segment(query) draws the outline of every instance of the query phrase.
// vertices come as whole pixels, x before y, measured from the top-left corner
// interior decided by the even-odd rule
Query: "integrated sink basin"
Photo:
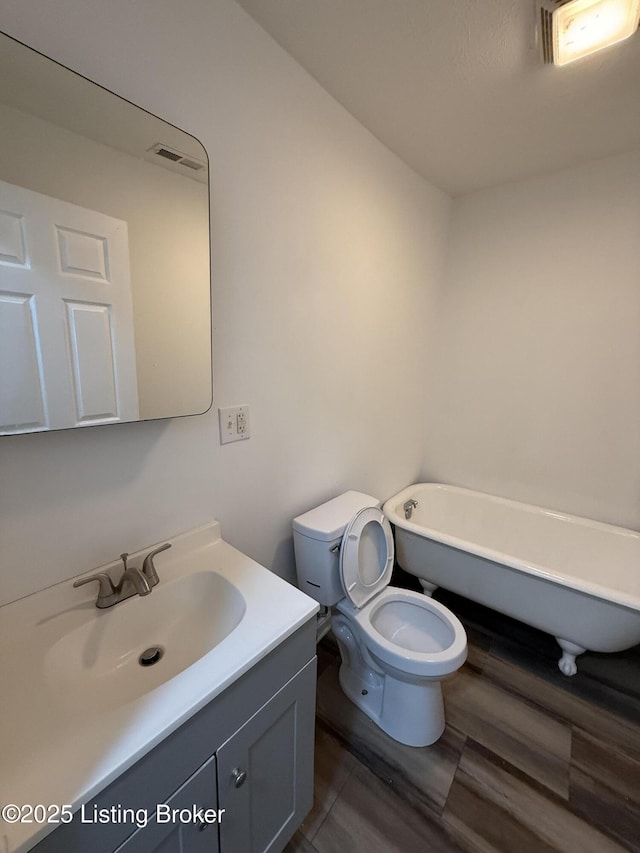
[[[215,522],[169,539],[172,547],[155,560],[160,582],[144,597],[136,595],[103,610],[95,607],[98,589],[95,583],[74,588],[74,573],[65,581],[0,608],[0,684],[2,688],[2,725],[0,729],[0,803],[69,804],[74,811],[90,800],[309,621],[313,620],[319,604],[221,539],[219,523]],[[55,828],[54,824],[22,823],[8,824],[0,819],[0,850],[4,853],[27,853],[38,839]],[[122,561],[116,560],[93,571],[108,572],[115,581],[122,573]],[[131,565],[138,568],[153,545],[129,556]],[[141,666],[139,657],[150,649],[151,666]],[[160,647],[159,659],[155,662],[154,647]],[[127,544],[115,543],[115,554]]]
[[[89,710],[103,709],[125,703],[142,696],[190,666],[224,640],[240,623],[246,610],[245,598],[233,583],[214,571],[201,571],[161,583],[146,597],[134,596],[106,610],[91,609],[88,621],[65,632],[63,613],[58,630],[63,636],[47,651],[44,662],[44,673],[48,689],[57,702]]]

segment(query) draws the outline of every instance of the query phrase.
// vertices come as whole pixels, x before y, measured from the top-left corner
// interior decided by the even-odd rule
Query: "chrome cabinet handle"
[[[245,782],[247,778],[247,772],[239,768],[234,768],[232,772],[232,781],[235,788],[240,788]]]

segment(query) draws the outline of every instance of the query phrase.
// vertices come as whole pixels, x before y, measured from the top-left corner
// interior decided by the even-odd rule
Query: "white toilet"
[[[345,694],[384,731],[399,742],[413,746],[425,746],[437,741],[444,729],[444,711],[440,681],[457,670],[466,661],[467,641],[463,626],[454,614],[438,602],[423,594],[388,586],[394,564],[394,549],[391,528],[376,499],[358,492],[351,491],[293,519],[295,555],[300,588],[323,605],[338,607],[330,622],[341,652],[340,683]]]

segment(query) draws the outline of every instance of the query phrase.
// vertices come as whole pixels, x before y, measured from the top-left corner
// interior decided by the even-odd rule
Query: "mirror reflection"
[[[212,400],[208,168],[205,148],[190,135],[0,33],[0,307],[0,434],[12,434],[204,413]]]

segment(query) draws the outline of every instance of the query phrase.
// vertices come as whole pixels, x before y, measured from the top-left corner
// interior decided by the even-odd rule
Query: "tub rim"
[[[621,590],[571,576],[562,575],[534,562],[529,562],[502,552],[415,523],[403,517],[396,510],[404,501],[416,496],[416,490],[425,488],[430,491],[444,490],[476,496],[495,503],[513,505],[524,511],[548,516],[582,526],[598,529],[640,541],[640,532],[631,529],[586,518],[467,488],[438,482],[419,482],[406,487],[385,501],[382,508],[384,514],[393,525],[421,537],[486,559],[514,570],[523,572],[541,579],[636,611],[640,611],[640,594],[627,593]]]

